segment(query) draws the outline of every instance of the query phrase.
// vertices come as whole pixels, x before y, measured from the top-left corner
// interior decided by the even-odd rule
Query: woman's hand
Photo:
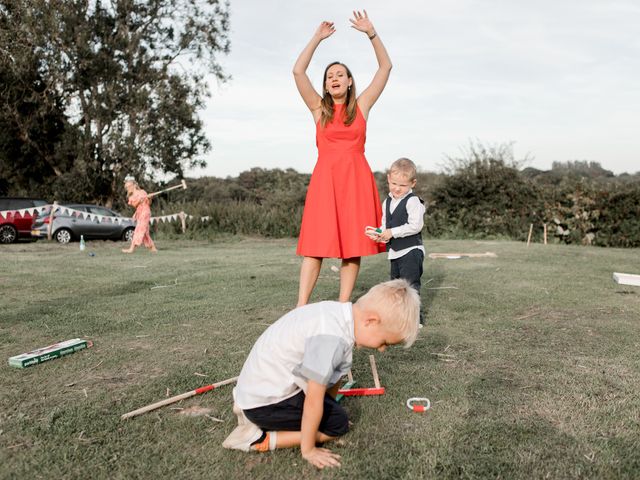
[[[366,33],[368,37],[370,37],[375,34],[375,30],[372,24],[367,15],[366,9],[365,11],[364,9],[362,14],[360,11],[353,11],[354,18],[350,20],[353,28],[359,31]]]
[[[334,22],[323,21],[320,25],[316,31],[315,35],[321,40],[325,39],[332,35],[335,31]]]

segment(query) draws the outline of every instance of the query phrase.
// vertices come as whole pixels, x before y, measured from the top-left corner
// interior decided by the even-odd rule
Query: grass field
[[[165,478],[299,479],[330,478],[414,479],[433,478],[639,478],[640,463],[640,287],[625,287],[612,282],[612,272],[640,273],[639,250],[531,245],[512,242],[428,241],[428,252],[496,252],[497,258],[426,260],[422,291],[428,322],[412,349],[392,348],[376,357],[381,380],[388,392],[382,397],[344,399],[353,424],[351,432],[331,447],[343,457],[341,469],[318,471],[306,464],[297,450],[252,454],[223,450],[220,443],[234,427],[229,386],[174,405],[179,408],[198,406],[211,409],[209,416],[187,416],[169,407],[123,422],[119,415],[149,403],[236,375],[255,340],[265,328],[296,303],[298,266],[294,241],[226,238],[210,242],[158,240],[159,255],[140,250],[130,257],[120,253],[121,244],[89,241],[87,251],[43,242],[0,247],[0,357],[5,362],[0,371],[0,478],[77,478],[108,479]],[[92,339],[92,349],[22,370],[7,366],[8,357],[75,336]],[[387,261],[382,255],[364,260],[355,296],[387,277]],[[329,268],[338,261],[326,261],[313,301],[338,297],[338,275]],[[354,352],[354,375],[361,387],[373,384],[366,350]],[[429,396],[433,406],[426,414],[411,413],[404,404],[412,396]]]

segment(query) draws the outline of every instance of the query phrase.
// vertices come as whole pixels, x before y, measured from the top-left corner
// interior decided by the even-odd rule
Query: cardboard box
[[[18,368],[24,368],[51,360],[91,347],[93,344],[90,340],[78,339],[73,339],[58,343],[29,352],[14,356],[9,358],[9,365]]]

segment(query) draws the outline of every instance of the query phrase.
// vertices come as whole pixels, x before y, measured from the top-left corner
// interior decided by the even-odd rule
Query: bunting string
[[[37,213],[39,215],[50,215],[52,210],[63,215],[73,216],[87,220],[102,222],[123,223],[121,222],[131,221],[136,222],[132,217],[117,217],[102,215],[81,211],[60,205],[45,205],[38,207],[33,207],[15,210],[6,210],[0,211],[0,217],[6,220],[10,217],[14,217],[19,216],[23,218],[27,215],[33,216]],[[151,217],[150,222],[152,224],[159,222],[165,223],[176,221],[181,217],[181,212],[167,215]],[[184,213],[185,219],[193,220],[195,216]],[[203,222],[209,220],[210,216],[199,217]]]

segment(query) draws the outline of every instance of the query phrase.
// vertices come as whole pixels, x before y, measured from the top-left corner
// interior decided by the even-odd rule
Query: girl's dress
[[[304,256],[342,259],[372,255],[385,251],[385,245],[369,239],[364,233],[366,226],[377,226],[381,219],[381,205],[375,180],[364,154],[364,148],[366,137],[366,122],[359,108],[354,122],[349,126],[344,125],[343,113],[345,106],[341,104],[335,104],[333,120],[322,127],[320,121],[316,124],[316,141],[318,149],[318,159],[313,172],[307,192],[296,255]]]
[[[151,201],[148,197],[146,191],[138,189],[128,198],[128,204],[136,208],[133,218],[137,222],[132,240],[132,246],[138,246],[142,244],[151,249],[155,248],[154,243],[150,236],[150,217],[151,219],[150,205]]]

